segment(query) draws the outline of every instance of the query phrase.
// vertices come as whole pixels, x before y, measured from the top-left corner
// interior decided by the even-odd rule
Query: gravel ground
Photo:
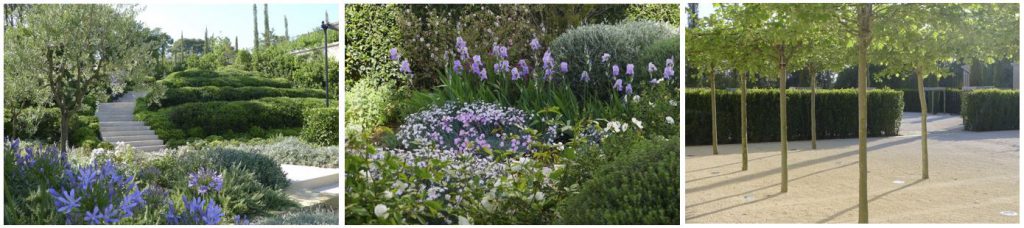
[[[868,180],[870,223],[1019,223],[1019,131],[963,132],[959,115],[929,115],[929,149],[930,179],[921,179],[920,126],[919,113],[904,113],[901,136],[868,139]],[[687,223],[857,223],[858,177],[857,139],[853,139],[819,140],[817,150],[810,150],[810,141],[791,141],[789,156],[789,192],[780,194],[780,156],[778,143],[761,143],[749,144],[749,170],[741,171],[740,144],[719,145],[720,155],[711,155],[711,146],[686,146],[685,172],[685,215]]]

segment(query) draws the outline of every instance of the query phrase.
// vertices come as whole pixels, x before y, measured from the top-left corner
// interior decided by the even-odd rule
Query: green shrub
[[[200,141],[193,144],[202,147],[214,147],[245,151],[264,155],[269,157],[281,164],[288,164],[332,168],[338,168],[338,146],[320,146],[303,141],[296,137],[278,137],[267,139],[254,139],[246,141],[232,140]]]
[[[852,89],[840,89],[838,90],[818,90],[816,109],[818,139],[843,138],[858,137],[857,121],[857,91]],[[750,89],[748,93],[748,142],[770,142],[779,140],[779,111],[778,91],[774,89]],[[868,102],[868,137],[884,136],[893,136],[898,134],[903,108],[903,94],[899,91],[884,89],[869,91]],[[686,89],[685,119],[686,145],[702,145],[711,144],[711,124],[710,89]],[[719,143],[739,143],[741,139],[740,124],[740,95],[738,91],[719,91],[717,104]],[[810,90],[787,90],[788,134],[788,140],[810,140]]]
[[[581,73],[585,70],[590,74],[591,82],[598,88],[611,88],[613,81],[610,76],[611,67],[601,61],[601,56],[605,53],[611,54],[610,64],[619,65],[621,74],[625,74],[625,65],[631,63],[635,65],[637,74],[642,79],[646,78],[647,62],[641,62],[642,51],[649,47],[657,41],[676,37],[677,43],[679,31],[666,23],[644,21],[642,22],[626,22],[615,25],[599,24],[582,26],[565,32],[551,43],[552,55],[560,61],[566,61],[569,65],[569,75],[575,75],[566,79],[572,82],[579,82]],[[670,56],[663,56],[661,61],[654,62],[659,69],[663,69],[665,60]],[[594,90],[603,98],[610,90]],[[671,56],[678,56],[677,50]]]
[[[345,7],[346,28],[345,37],[345,58],[346,64],[345,73],[346,87],[350,86],[356,81],[360,81],[364,79],[371,79],[377,81],[397,81],[402,77],[397,70],[398,64],[394,61],[387,60],[389,49],[400,45],[401,32],[395,19],[401,14],[397,6],[390,5],[350,4]]]
[[[678,184],[680,180],[679,171],[679,137],[675,137],[635,141],[628,152],[620,155],[613,161],[598,168],[593,178],[582,185],[579,193],[568,197],[559,204],[557,210],[561,217],[557,222],[563,224],[680,224],[679,211],[680,201]]]
[[[379,84],[371,80],[360,80],[345,93],[345,118],[347,126],[357,126],[368,129],[397,121],[399,104],[398,100],[399,94],[398,88],[395,82],[384,82]]]
[[[679,14],[680,16],[679,7],[677,4],[632,4],[625,11],[627,20],[641,21],[648,20],[669,23],[677,27],[680,25]]]
[[[265,137],[280,133],[286,135],[297,135],[303,123],[303,109],[324,107],[324,100],[315,98],[268,97],[249,101],[226,101],[194,102],[161,109],[157,111],[143,111],[136,113],[136,117],[151,127],[160,138],[166,141],[169,146],[175,146],[183,144],[188,136],[200,138],[217,135],[227,138]],[[194,128],[202,129],[203,136],[185,134],[185,130],[189,130]],[[251,135],[255,126],[263,129],[263,135]],[[332,102],[331,106],[337,106],[336,102]]]
[[[50,195],[46,192],[47,188],[53,187],[59,189],[64,184],[65,170],[70,164],[65,154],[60,152],[51,145],[35,145],[22,141],[14,141],[5,139],[3,147],[4,165],[4,175],[3,192],[4,198],[4,224],[54,224],[63,223],[63,216],[57,212]],[[25,159],[18,158],[26,155],[29,148],[34,151],[31,158],[35,161],[29,164]]]
[[[268,97],[282,97],[311,98],[318,97],[322,98],[324,94],[323,90],[298,88],[253,87],[227,87],[206,86],[202,87],[189,87],[169,88],[161,99],[159,99],[159,106],[168,107],[191,102],[226,101],[250,100]],[[157,107],[150,105],[151,110],[155,110]]]
[[[207,154],[209,160],[215,165],[219,167],[234,167],[240,170],[253,173],[258,181],[263,185],[276,189],[285,189],[290,183],[285,174],[281,169],[279,164],[268,156],[241,150],[217,147],[206,148],[202,151]]]
[[[293,84],[297,87],[317,89],[319,92],[319,97],[324,97],[324,68],[325,64],[322,52],[314,52],[314,54],[309,55],[299,58],[296,62],[296,69],[291,73],[290,78]],[[337,82],[339,75],[338,63],[334,58],[330,58],[328,77],[330,84],[330,93],[332,98],[337,98],[337,92],[340,87]]]
[[[80,146],[92,148],[100,141],[99,133],[99,118],[93,115],[76,115],[72,121],[71,126],[72,131],[70,137],[71,144],[74,146]]]
[[[214,71],[206,70],[189,69],[188,70],[171,73],[159,82],[169,87],[184,87],[189,86],[193,87],[212,86],[242,87],[247,86],[262,86],[284,88],[292,87],[286,78],[266,78],[261,74],[247,71],[229,70]]]
[[[925,91],[926,101],[928,104],[929,113],[946,113],[959,114],[961,110],[961,91],[958,89],[946,89],[943,91]],[[921,112],[918,90],[903,90],[904,112]]]
[[[994,89],[983,89],[962,93],[962,99],[963,103],[961,113],[965,130],[976,131],[1009,130],[1019,129],[1019,99],[1019,91],[1014,90]]]
[[[663,76],[663,70],[667,59],[672,58],[677,73],[674,77],[678,77],[682,76],[677,72],[681,69],[679,66],[680,54],[678,50],[680,46],[679,35],[675,34],[667,38],[662,39],[655,42],[646,48],[641,52],[637,63],[633,63],[637,66],[637,74],[644,76],[647,74],[647,63],[654,63],[658,68],[654,76]]]
[[[310,109],[306,109],[303,114],[304,118],[304,122],[302,131],[301,138],[309,142],[321,145],[338,145],[339,137],[339,113],[337,108],[312,108]]]
[[[339,204],[338,199],[340,199],[336,197],[320,204],[289,211],[275,215],[256,219],[252,223],[256,225],[337,225],[339,222],[339,215],[337,209]]]

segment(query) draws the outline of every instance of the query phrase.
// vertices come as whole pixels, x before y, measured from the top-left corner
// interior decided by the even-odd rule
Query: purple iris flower
[[[529,73],[529,67],[525,59],[520,59],[518,63],[519,67],[522,68],[522,74],[525,75]]]
[[[460,60],[454,60],[453,67],[453,71],[461,74],[463,70],[463,67]]]
[[[531,49],[535,51],[540,49],[541,47],[541,46],[540,42],[538,38],[534,38],[530,41],[529,45],[530,44]]]
[[[520,73],[518,69],[516,68],[512,68],[511,71],[511,80],[518,80],[520,77]]]
[[[390,59],[393,60],[399,60],[401,57],[400,53],[399,53],[397,48],[391,48],[390,51]]]
[[[653,72],[657,71],[657,67],[651,62],[649,62],[648,67],[648,69],[649,73],[653,73]]]
[[[668,66],[664,68],[664,70],[663,75],[664,79],[669,80],[674,76],[675,72],[673,68],[673,66]]]
[[[408,74],[412,74],[411,66],[407,60],[402,60],[400,64],[400,72]]]
[[[568,64],[565,62],[561,62],[560,65],[560,69],[561,73],[567,73],[568,71]]]
[[[634,70],[635,66],[632,64],[627,64],[626,66],[626,70],[625,74],[631,76],[635,75],[634,74]]]
[[[486,69],[482,69],[479,74],[481,81],[486,80],[488,78]]]
[[[633,93],[633,89],[631,83],[630,83],[626,85],[625,92],[627,94],[631,94]]]
[[[616,79],[615,84],[614,82],[613,88],[621,92],[623,89],[622,80],[620,79]]]
[[[581,75],[581,80],[585,82],[589,82],[590,78],[588,73],[587,71],[583,71]]]
[[[618,65],[613,65],[612,68],[612,76],[618,76],[620,72],[620,69]]]
[[[460,54],[460,59],[464,60],[469,58],[468,48],[466,43],[464,39],[460,36],[461,37],[457,37],[456,42],[456,52]]]
[[[607,53],[605,53],[601,56],[602,62],[603,63],[608,62],[610,59],[611,55]]]

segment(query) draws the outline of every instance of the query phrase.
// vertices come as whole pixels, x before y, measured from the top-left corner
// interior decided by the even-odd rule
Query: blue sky
[[[714,13],[715,9],[712,3],[698,3],[698,8],[697,6],[698,13],[698,17],[701,18],[709,16]],[[684,10],[683,15],[684,13],[684,20],[688,20],[690,18],[689,17],[685,15],[688,11]],[[685,27],[686,25],[687,27],[688,23],[683,23]],[[684,4],[684,6],[689,6],[686,4]]]
[[[239,44],[244,50],[253,47],[253,29],[252,4],[141,4],[144,9],[136,18],[151,28],[160,28],[174,39],[178,39],[181,34],[186,38],[203,38],[204,28],[208,28],[211,36],[226,36],[233,40],[237,35]],[[328,14],[330,21],[337,22],[340,16],[338,4],[269,4],[270,26],[275,35],[284,35],[284,16],[288,17],[289,34],[292,38],[315,29],[319,30],[320,23],[324,18],[324,12]],[[257,13],[260,33],[262,35],[264,28],[263,4],[259,4]]]

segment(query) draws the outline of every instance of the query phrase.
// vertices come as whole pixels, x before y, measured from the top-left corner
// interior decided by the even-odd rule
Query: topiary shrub
[[[401,31],[398,27],[396,18],[400,16],[400,10],[395,5],[363,4],[350,4],[345,7],[346,28],[345,37],[345,59],[346,63],[345,74],[346,86],[352,86],[354,82],[369,79],[376,81],[398,81],[401,77],[400,73],[392,69],[397,69],[397,62],[387,60],[389,49],[400,45]]]
[[[218,71],[206,70],[191,69],[183,71],[175,72],[170,74],[158,82],[169,87],[182,87],[189,86],[193,87],[212,86],[245,87],[243,86],[263,86],[283,88],[287,88],[291,87],[291,83],[285,78],[265,78],[262,74],[247,71],[233,70],[224,70]]]
[[[269,97],[323,98],[324,94],[323,90],[302,88],[280,88],[261,86],[263,87],[228,87],[205,86],[201,87],[189,87],[169,88],[161,99],[159,99],[159,106],[166,107],[192,102],[227,101],[249,100]],[[155,104],[148,107],[152,110],[156,110]]]
[[[975,90],[962,93],[962,102],[961,113],[965,130],[972,131],[986,131],[1019,129],[1019,99],[1019,91],[1014,90],[996,89],[984,89],[982,90]]]
[[[586,182],[582,185],[579,193],[568,197],[558,204],[557,213],[562,216],[556,223],[566,224],[680,224],[679,210],[680,198],[678,185],[680,181],[679,170],[679,143],[678,136],[668,138],[660,138],[638,141],[632,144],[628,153],[621,154],[613,161],[600,167],[594,174],[594,178]]]
[[[304,120],[302,131],[300,135],[303,140],[320,145],[338,145],[339,139],[339,112],[337,108],[310,108],[312,109],[307,109],[303,112]]]
[[[260,183],[266,186],[276,189],[283,189],[290,184],[285,174],[282,170],[277,162],[268,156],[241,150],[218,147],[204,148],[202,151],[212,164],[219,167],[234,167],[243,171],[252,172]]]
[[[194,102],[161,109],[151,114],[141,114],[143,120],[154,129],[161,138],[167,140],[179,138],[185,134],[175,130],[201,128],[205,136],[214,135],[243,133],[250,132],[251,128],[258,126],[272,133],[270,129],[298,128],[302,127],[304,108],[324,107],[324,101],[316,98],[295,98],[274,97],[245,101],[228,101]],[[160,133],[179,134],[183,135],[164,135]]]
[[[637,68],[638,76],[645,76],[644,72],[648,62],[641,62],[642,51],[649,47],[657,41],[676,37],[677,42],[679,30],[666,23],[651,22],[647,21],[639,22],[633,21],[615,25],[599,24],[582,26],[565,32],[552,42],[550,48],[556,59],[563,60],[569,64],[569,75],[581,75],[585,69],[590,76],[590,83],[594,83],[599,88],[611,88],[613,82],[608,65],[618,65],[624,74],[626,64],[634,64]],[[678,55],[677,53],[670,56],[663,56],[661,61],[651,61],[660,69],[664,68],[665,59]],[[602,56],[605,52],[610,55],[610,60],[606,63],[602,63]],[[574,82],[581,82],[580,77],[567,77],[566,80]],[[611,90],[596,90],[597,94],[604,96]]]
[[[817,90],[816,110],[818,139],[853,138],[858,136],[857,119],[857,92],[853,89],[839,89],[837,90]],[[772,142],[780,140],[778,89],[749,89],[747,98],[748,112],[748,142]],[[901,91],[887,89],[869,90],[868,101],[868,137],[893,136],[898,134],[903,112],[903,95]],[[686,89],[685,94],[685,129],[687,145],[702,145],[711,144],[711,124],[710,89]],[[719,143],[739,143],[741,139],[740,124],[740,95],[738,91],[719,91],[717,104]],[[788,90],[788,140],[810,140],[810,90]]]

